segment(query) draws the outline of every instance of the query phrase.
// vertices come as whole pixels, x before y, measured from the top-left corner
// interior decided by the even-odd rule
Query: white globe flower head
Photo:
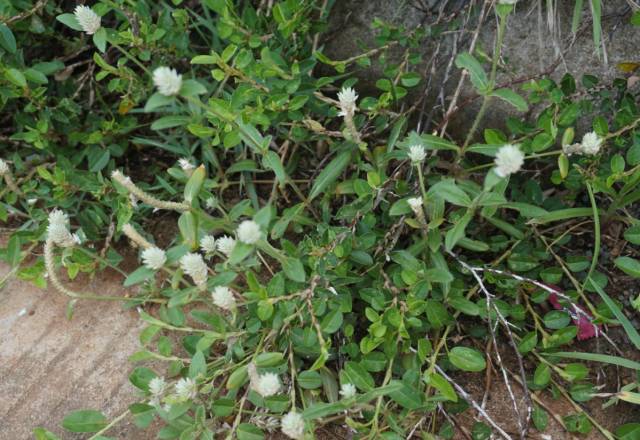
[[[178,94],[182,86],[182,76],[174,69],[163,66],[155,69],[153,73],[153,82],[158,89],[159,93],[165,96],[173,96]]]
[[[416,164],[421,162],[425,160],[426,154],[425,148],[421,145],[412,145],[409,149],[408,156],[412,163]]]
[[[265,397],[273,396],[279,392],[281,387],[280,381],[278,375],[274,373],[264,373],[266,374],[259,375],[253,387],[256,392],[262,396]]]
[[[216,248],[216,240],[214,236],[210,235],[205,235],[200,241],[200,247],[204,253],[211,253],[215,252]]]
[[[154,246],[143,250],[142,255],[143,264],[148,268],[154,270],[158,270],[162,268],[165,263],[167,258],[165,252],[161,249]]]
[[[100,29],[101,25],[101,19],[90,7],[83,5],[79,5],[75,7],[74,14],[77,21],[84,32],[89,35],[93,35]]]
[[[282,433],[292,439],[297,440],[302,440],[304,436],[305,426],[304,420],[301,414],[294,411],[291,411],[284,416],[281,421],[281,427]]]
[[[225,235],[217,239],[216,247],[218,251],[227,256],[229,256],[233,250],[235,246],[235,240],[231,237]]]
[[[10,170],[9,166],[7,162],[1,159],[0,160],[0,176],[4,175],[10,171]]]
[[[215,209],[218,205],[218,201],[214,196],[207,198],[205,202],[205,205],[208,210],[212,210]]]
[[[161,396],[164,392],[166,389],[166,385],[167,385],[163,377],[154,377],[149,383],[149,390],[152,395],[156,397]]]
[[[181,378],[175,385],[175,391],[179,399],[183,400],[187,400],[195,398],[197,394],[197,385],[193,379],[189,378]]]
[[[180,264],[183,271],[185,273],[191,277],[196,285],[201,286],[205,285],[207,280],[207,267],[201,255],[194,253],[189,253],[180,258]]]
[[[341,387],[339,393],[342,397],[342,398],[347,399],[354,397],[356,394],[356,387],[351,383],[345,383],[341,385]]]
[[[185,173],[189,173],[195,169],[195,165],[194,165],[186,158],[182,158],[178,160],[179,165],[181,168]]]
[[[517,145],[507,144],[498,149],[495,159],[495,173],[502,178],[519,171],[524,163],[524,154]]]
[[[220,308],[226,310],[230,311],[236,308],[236,301],[232,291],[228,287],[224,286],[218,286],[213,289],[212,295],[212,299],[215,305]]]
[[[601,148],[603,141],[603,139],[599,137],[597,133],[593,132],[589,132],[584,135],[582,141],[580,145],[581,152],[586,155],[594,155],[598,154]]]
[[[240,241],[247,244],[254,244],[260,240],[262,236],[262,232],[259,225],[255,222],[251,220],[246,220],[241,222],[237,229],[236,233],[239,240]]]
[[[353,117],[356,109],[356,101],[358,96],[353,88],[344,88],[344,86],[338,94],[339,104],[341,110],[339,116],[347,117],[345,116]]]
[[[421,212],[423,203],[423,201],[422,197],[413,197],[408,199],[407,198],[407,202],[410,207],[414,213]]]

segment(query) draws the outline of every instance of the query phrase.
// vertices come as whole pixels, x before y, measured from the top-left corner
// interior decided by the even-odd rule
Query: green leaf
[[[322,387],[322,376],[316,371],[304,371],[299,373],[297,377],[297,383],[304,389],[316,389]]]
[[[616,304],[602,289],[596,282],[591,283],[594,288],[594,290],[598,293],[617,319],[620,322],[628,336],[631,340],[635,347],[640,350],[640,335],[635,327],[631,323],[627,317],[622,312]]]
[[[167,105],[175,101],[175,98],[172,96],[166,96],[156,92],[148,99],[145,105],[144,110],[146,112],[150,112],[156,109]]]
[[[262,163],[264,167],[273,171],[279,184],[280,188],[283,188],[289,179],[287,174],[282,163],[279,155],[273,151],[270,150],[263,156]]]
[[[191,120],[191,118],[187,116],[172,115],[170,116],[165,116],[157,120],[152,123],[150,128],[157,131],[165,129],[187,125]]]
[[[323,318],[320,325],[321,329],[325,332],[329,334],[335,333],[342,326],[343,320],[343,314],[339,309],[335,309],[326,314]]]
[[[72,29],[77,31],[81,31],[83,30],[76,18],[74,14],[69,13],[66,13],[59,15],[55,18],[59,21]]]
[[[452,320],[451,316],[444,305],[438,301],[430,299],[426,301],[426,312],[427,318],[430,324],[436,329],[441,328],[450,323]]]
[[[363,391],[367,392],[373,390],[375,383],[374,379],[368,371],[359,363],[352,361],[347,361],[344,367],[343,371],[349,379],[350,383],[354,384],[357,388]]]
[[[478,351],[468,347],[459,346],[453,348],[449,353],[449,359],[452,364],[463,371],[476,372],[483,371],[486,367],[486,362],[484,356]]]
[[[624,233],[624,238],[629,242],[636,245],[640,245],[640,224],[638,224],[628,228]]]
[[[11,30],[6,24],[2,23],[0,26],[0,46],[1,46],[10,53],[15,54],[17,50],[16,41],[14,36]]]
[[[254,425],[247,423],[239,423],[236,433],[238,440],[262,440],[265,438],[262,430]]]
[[[528,105],[525,99],[521,96],[515,92],[510,89],[503,88],[494,91],[491,95],[501,99],[507,102],[513,106],[519,111],[523,112],[528,111]]]
[[[303,264],[299,259],[287,257],[282,263],[282,267],[285,274],[288,278],[294,281],[302,283],[306,281],[306,275]]]
[[[620,357],[593,353],[571,352],[557,352],[555,353],[543,353],[543,355],[551,357],[559,357],[584,360],[604,363],[621,366],[622,367],[640,371],[640,363],[632,360]]]
[[[93,410],[80,410],[69,413],[63,420],[62,425],[66,430],[77,433],[85,433],[96,432],[104,428],[108,424],[108,420],[101,412]]]
[[[471,220],[473,216],[472,211],[467,211],[464,215],[452,228],[448,230],[445,236],[445,248],[447,251],[451,251],[461,238],[465,237],[465,230],[467,226]]]
[[[263,368],[274,367],[280,365],[283,361],[284,357],[283,353],[279,352],[266,352],[260,354],[256,357],[254,362],[257,367]]]
[[[106,49],[107,37],[107,33],[105,28],[101,27],[98,31],[93,34],[93,38],[92,38],[94,43],[100,52],[104,53]]]
[[[518,350],[521,354],[525,354],[531,352],[536,346],[538,341],[537,332],[529,332],[523,337],[518,345]]]
[[[144,391],[148,391],[149,387],[149,382],[157,376],[151,369],[143,367],[136,367],[133,371],[129,376],[129,381],[136,387]]]
[[[546,327],[552,329],[560,329],[565,327],[570,324],[571,318],[566,312],[558,310],[554,310],[547,313],[544,317],[544,322]]]
[[[27,82],[24,74],[20,71],[14,68],[8,68],[5,73],[6,77],[10,82],[19,87],[23,87],[23,88],[27,86]]]
[[[196,200],[206,176],[206,171],[204,165],[201,165],[193,171],[190,177],[185,186],[184,193],[184,200],[188,203],[192,203],[193,200]]]
[[[533,380],[534,384],[540,387],[545,387],[550,382],[551,378],[551,370],[549,366],[540,362],[537,367],[534,373]]]
[[[627,274],[635,278],[640,278],[640,261],[633,258],[624,256],[625,257],[619,257],[614,260],[614,264],[621,270]]]
[[[47,430],[43,428],[35,428],[33,431],[35,438],[35,440],[59,440],[61,439],[54,434]]]
[[[640,439],[640,423],[628,423],[617,427],[615,433],[616,437],[620,440],[636,440]]]
[[[444,179],[431,187],[428,192],[429,195],[440,197],[442,198],[450,203],[460,206],[469,207],[472,202],[471,198],[459,187],[458,187],[453,179]]]
[[[187,97],[199,95],[207,93],[207,88],[196,80],[185,80],[182,84],[179,94],[184,97]]]
[[[485,94],[489,89],[489,80],[481,64],[470,53],[465,52],[460,54],[455,58],[455,63],[458,68],[464,69],[469,73],[471,81],[480,94]]]
[[[207,371],[207,365],[206,360],[204,355],[201,351],[197,351],[192,358],[191,363],[189,367],[189,371],[188,376],[194,380],[200,376],[205,376]]]
[[[428,385],[432,386],[440,392],[446,399],[454,402],[458,402],[458,396],[455,391],[453,387],[444,377],[437,373],[427,374],[427,370],[424,375],[425,381]]]
[[[129,287],[147,280],[153,277],[156,272],[152,269],[148,268],[145,266],[141,266],[135,270],[135,271],[128,275],[123,284],[124,287]]]
[[[402,407],[411,410],[415,410],[423,406],[422,393],[415,388],[408,385],[402,381],[393,380],[388,384],[399,386],[398,390],[389,393],[389,397],[395,402]]]
[[[309,193],[308,200],[310,201],[325,191],[330,185],[334,183],[339,176],[351,161],[351,151],[342,151],[322,170],[315,180],[313,185]]]

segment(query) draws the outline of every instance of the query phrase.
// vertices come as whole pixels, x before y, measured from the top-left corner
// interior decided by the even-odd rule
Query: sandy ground
[[[13,278],[0,293],[0,401],[0,440],[14,440],[33,439],[32,428],[43,427],[66,439],[87,438],[69,433],[59,426],[67,412],[79,409],[100,409],[109,419],[120,415],[135,399],[135,389],[127,379],[133,365],[126,359],[140,346],[137,339],[141,326],[136,311],[123,309],[121,303],[86,301],[77,304],[71,322],[64,316],[68,299],[51,288],[42,291],[28,283]],[[78,285],[104,295],[122,295],[121,281],[102,276],[98,280]],[[109,432],[108,436],[119,439],[141,439],[154,438],[151,434],[140,431],[131,423],[123,423]],[[4,276],[10,269],[5,265],[0,263],[0,277]]]

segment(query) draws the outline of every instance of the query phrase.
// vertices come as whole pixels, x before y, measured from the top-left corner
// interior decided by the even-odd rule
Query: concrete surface
[[[79,409],[98,409],[111,419],[121,414],[136,397],[135,388],[128,382],[128,376],[133,367],[127,359],[140,346],[137,339],[141,326],[135,310],[125,310],[120,303],[89,301],[77,303],[71,322],[64,316],[68,299],[52,288],[41,290],[28,283],[13,278],[0,293],[0,397],[0,440],[14,440],[33,439],[32,428],[43,427],[66,439],[80,439],[88,436],[71,434],[60,427],[62,419],[68,412]],[[76,289],[82,288],[106,295],[122,295],[121,281],[118,276],[106,274],[95,282],[73,283]],[[128,419],[106,434],[112,438],[141,440],[154,437],[137,429]],[[0,264],[0,277],[4,276],[10,269],[4,264]]]

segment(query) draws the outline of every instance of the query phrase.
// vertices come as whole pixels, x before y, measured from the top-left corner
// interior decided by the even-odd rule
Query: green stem
[[[121,52],[130,60],[144,71],[147,75],[152,76],[152,73],[138,60],[134,57],[125,49],[119,45],[115,43],[111,42],[111,45],[116,48]]]
[[[123,419],[129,414],[129,410],[127,410],[113,420],[111,422],[88,439],[89,440],[95,440],[99,438],[105,438],[101,436],[118,423]]]
[[[589,271],[582,285],[582,290],[583,292],[586,285],[596,268],[601,245],[600,224],[599,214],[598,209],[594,195],[593,190],[589,182],[586,182],[587,189],[593,212],[594,226],[594,247],[591,264]]]

